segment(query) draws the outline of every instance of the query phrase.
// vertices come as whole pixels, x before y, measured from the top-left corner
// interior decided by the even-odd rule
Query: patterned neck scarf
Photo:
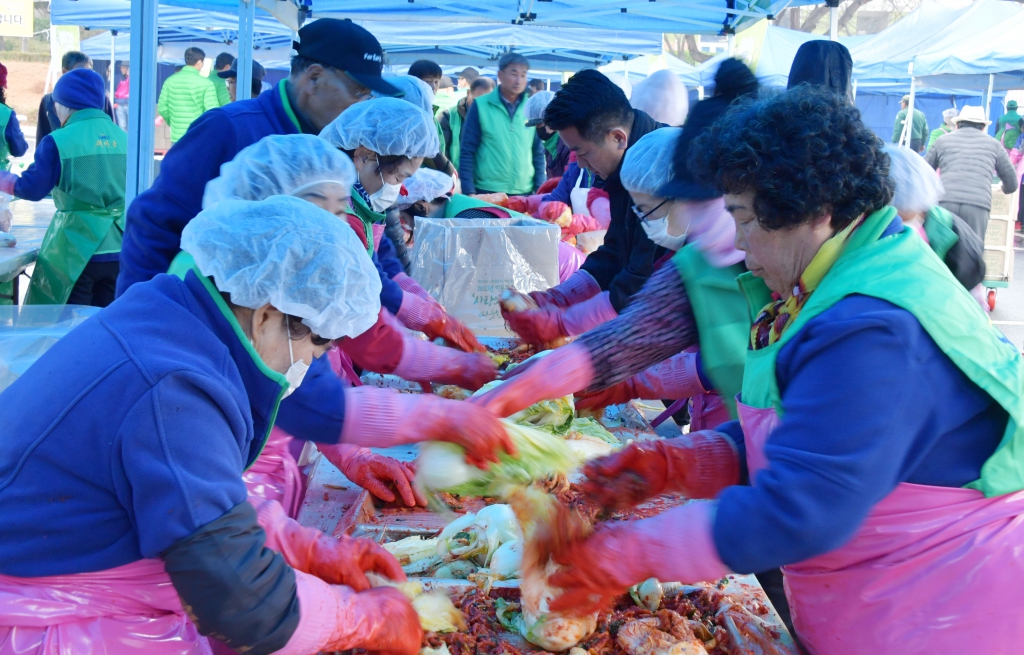
[[[859,225],[863,223],[863,215],[823,244],[803,273],[791,297],[771,302],[763,308],[753,323],[750,335],[752,350],[758,350],[776,343],[790,324],[794,321],[813,292],[843,252],[850,236]]]

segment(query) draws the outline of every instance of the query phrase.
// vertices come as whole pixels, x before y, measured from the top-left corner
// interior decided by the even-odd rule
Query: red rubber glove
[[[371,540],[344,536],[338,538],[330,537],[313,528],[304,527],[286,515],[279,502],[263,500],[257,508],[257,521],[267,534],[266,546],[281,553],[288,564],[297,570],[313,575],[330,584],[343,584],[357,591],[371,588],[364,572],[371,571],[400,582],[406,578],[398,561],[391,554]]]
[[[570,344],[541,357],[536,357],[528,363],[515,368],[517,375],[508,377],[507,381],[484,394],[469,398],[464,404],[478,405],[499,416],[507,417],[540,401],[563,397],[588,386],[594,375],[589,352],[580,344]]]
[[[627,509],[655,496],[667,493],[682,493],[691,498],[702,499],[713,498],[724,489],[739,483],[740,461],[732,441],[717,431],[705,430],[671,439],[639,442],[632,443],[618,453],[592,461],[583,469],[587,479],[582,486],[583,492],[596,503],[611,510]]]
[[[466,352],[485,352],[484,348],[468,328],[458,320],[448,315],[442,307],[436,303],[431,303],[409,292],[404,292],[401,306],[396,316],[405,325],[411,329],[424,332],[431,340],[441,337],[456,347]]]
[[[550,201],[541,205],[538,218],[561,226],[566,225],[571,221],[572,211],[570,207],[565,203],[558,201]]]
[[[602,289],[593,276],[585,271],[580,270],[575,272],[564,282],[545,291],[535,291],[528,294],[540,307],[550,306],[565,307],[582,302],[600,293]],[[503,318],[508,319],[503,312]]]
[[[707,392],[700,380],[698,372],[698,354],[694,352],[682,352],[619,384],[607,389],[589,394],[578,396],[576,406],[582,409],[592,409],[625,402],[634,398],[651,399],[683,399]]]
[[[450,400],[433,395],[402,394],[390,389],[364,387],[345,389],[345,419],[341,438],[342,442],[369,447],[387,447],[424,441],[443,441],[457,444],[465,449],[467,462],[485,469],[490,463],[499,461],[498,452],[500,448],[512,455],[517,454],[512,441],[494,414],[467,402]]]
[[[630,586],[652,577],[686,583],[718,580],[731,572],[721,560],[714,543],[712,533],[714,503],[695,502],[668,511],[649,519],[604,523],[585,541],[571,543],[553,556],[555,562],[565,567],[549,579],[549,586],[562,589],[564,593],[550,604],[551,612],[568,611],[581,615],[589,614],[609,605],[613,598],[626,592]]]
[[[415,469],[412,463],[399,461],[395,459],[374,453],[368,449],[348,444],[325,445],[318,443],[318,450],[350,480],[371,493],[376,497],[390,503],[396,501],[396,495],[392,490],[391,485],[396,489],[404,504],[409,507],[426,506],[426,499],[417,493],[412,483],[415,477]]]
[[[513,313],[509,313],[505,316],[509,329],[516,333],[526,343],[536,346],[541,347],[557,339],[569,336],[562,319],[564,309],[554,306],[546,306],[535,310]]]
[[[312,653],[343,651],[358,649],[391,655],[416,655],[419,651],[423,636],[418,616],[408,599],[397,589],[386,587],[376,588],[357,593],[345,587],[328,585],[314,577],[298,571],[295,575],[300,617],[298,626],[283,649],[275,651],[275,655],[308,655]]]
[[[420,382],[436,382],[442,384],[451,384],[475,391],[485,384],[495,379],[497,375],[497,369],[494,363],[485,353],[467,353],[408,336],[403,341],[401,358],[399,364],[394,370],[394,374],[408,380]]]
[[[530,204],[527,198],[523,196],[509,196],[507,208],[513,211],[521,213],[529,213],[529,206]]]
[[[620,383],[599,391],[591,392],[583,392],[575,394],[575,408],[588,410],[601,409],[610,405],[618,405],[640,397],[631,377]]]
[[[18,176],[7,171],[0,171],[0,191],[9,195],[14,196],[15,183],[19,180]]]
[[[562,228],[562,238],[565,239],[586,232],[594,231],[607,228],[602,227],[596,218],[591,216],[580,214],[572,214],[570,222],[568,226]]]

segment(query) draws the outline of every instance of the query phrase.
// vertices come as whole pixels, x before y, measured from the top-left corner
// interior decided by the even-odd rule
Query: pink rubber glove
[[[456,347],[466,352],[486,352],[483,347],[465,325],[447,314],[443,308],[435,302],[431,303],[416,295],[408,292],[404,292],[402,303],[396,316],[403,324],[411,329],[424,332],[431,340],[441,337]]]
[[[364,572],[371,571],[397,581],[405,580],[405,575],[396,559],[382,547],[371,540],[344,536],[338,538],[330,537],[313,528],[304,527],[286,514],[278,501],[255,499],[261,501],[257,508],[257,521],[267,534],[266,546],[281,553],[288,564],[297,570],[313,575],[330,584],[344,584],[359,592],[371,587]]]
[[[507,314],[506,319],[509,328],[517,334],[525,342],[539,347],[561,338],[580,335],[616,317],[617,313],[611,305],[609,292],[602,292],[595,296],[566,308],[547,306],[534,310]]]
[[[389,485],[393,486],[407,507],[426,506],[426,499],[417,493],[412,483],[415,477],[415,469],[412,463],[399,461],[395,459],[373,453],[369,449],[342,443],[333,445],[317,444],[318,450],[350,480],[383,501],[391,503],[396,501],[396,495]]]
[[[403,341],[403,352],[398,366],[393,373],[407,380],[419,382],[434,382],[442,384],[451,384],[474,391],[497,377],[497,369],[492,360],[484,353],[467,353],[408,336]]]
[[[592,217],[596,220],[600,227],[595,229],[608,229],[611,221],[610,210],[610,202],[608,193],[601,189],[591,188],[588,194],[587,203],[587,207]]]
[[[545,291],[537,291],[527,294],[541,307],[549,306],[566,307],[581,302],[601,293],[601,288],[593,276],[585,271],[581,270],[575,273],[566,281]],[[509,318],[503,314],[506,320]]]
[[[393,390],[365,386],[345,389],[345,418],[341,438],[342,442],[361,446],[382,448],[424,441],[442,441],[457,444],[465,449],[467,462],[485,469],[492,462],[497,462],[499,448],[516,455],[515,447],[501,424],[493,414],[467,402],[450,400],[429,394],[401,394]]]
[[[507,209],[520,213],[533,215],[537,213],[540,209],[543,194],[536,194],[527,196],[513,196],[509,198]]]
[[[601,524],[593,535],[585,541],[571,544],[561,552],[554,555],[554,561],[565,567],[550,578],[549,585],[565,592],[550,604],[551,612],[570,611],[583,615],[597,611],[610,604],[613,598],[627,592],[629,587],[650,578],[688,583],[717,580],[731,573],[719,557],[713,540],[712,529],[716,503],[696,502],[672,509],[649,519]]]
[[[542,220],[560,225],[567,224],[570,219],[572,214],[572,210],[566,203],[559,201],[551,201],[549,202],[541,203],[537,217]]]
[[[602,227],[597,219],[591,216],[580,214],[572,214],[570,225],[562,228],[562,238],[566,239],[577,235],[586,232],[594,231],[608,228]]]
[[[15,183],[19,180],[18,176],[7,171],[0,171],[0,192],[2,192],[12,196],[14,195]]]
[[[617,385],[597,392],[578,395],[576,401],[576,407],[580,409],[593,409],[615,404],[620,404],[636,398],[645,399],[686,399],[698,394],[709,392],[703,387],[697,372],[697,352],[684,352],[649,368],[645,371]]]
[[[589,462],[585,469],[587,479],[582,486],[583,492],[598,505],[611,510],[628,509],[656,496],[668,493],[684,493],[688,498],[707,499],[713,498],[726,488],[739,483],[740,463],[738,454],[732,441],[722,433],[712,430],[703,430],[671,439],[662,439],[632,443],[617,453]]]
[[[580,344],[570,344],[513,369],[516,374],[507,377],[505,382],[486,393],[469,399],[463,404],[474,404],[485,408],[496,415],[506,417],[540,401],[563,397],[588,387],[594,375],[589,352]]]
[[[567,308],[562,315],[562,326],[567,336],[578,336],[618,316],[610,301],[610,293],[606,291],[584,301],[575,304]]]
[[[399,273],[391,279],[404,291],[413,294],[436,305],[441,306],[427,291],[412,278],[408,275],[404,273]]]
[[[393,655],[416,655],[419,651],[423,636],[418,617],[409,600],[397,589],[386,587],[371,589],[357,593],[346,587],[329,585],[313,576],[295,571],[300,618],[297,628],[283,649],[276,651],[274,655],[311,655],[323,651],[329,652],[361,649]]]

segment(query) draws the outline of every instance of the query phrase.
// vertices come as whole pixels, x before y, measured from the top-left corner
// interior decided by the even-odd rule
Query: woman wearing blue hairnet
[[[321,132],[321,137],[350,156],[357,172],[357,179],[352,192],[353,211],[363,223],[368,245],[372,252],[381,244],[387,247],[383,240],[384,211],[397,202],[403,182],[419,168],[424,158],[439,152],[439,142],[432,116],[411,103],[391,98],[380,98],[351,106]],[[397,258],[389,255],[381,259],[388,275],[405,293],[394,294],[385,289],[384,306],[408,328],[424,332],[431,339],[441,337],[466,352],[484,351],[477,340],[463,324],[447,314],[404,270]]]
[[[399,562],[370,540],[328,537],[291,521],[276,501],[248,502],[241,474],[259,455],[282,400],[300,385],[311,362],[335,341],[358,335],[374,323],[378,309],[379,278],[351,229],[323,210],[296,198],[276,197],[258,202],[225,201],[203,211],[183,230],[176,275],[161,275],[142,283],[63,338],[0,395],[4,413],[0,433],[0,644],[15,644],[21,653],[77,652],[210,653],[207,634],[239,652],[296,654],[357,648],[414,655],[423,637],[415,611],[402,594],[392,589],[370,589],[365,571],[403,579]],[[394,412],[412,411],[416,425],[343,434],[347,443],[381,445],[425,438],[455,439],[486,460],[506,437],[499,423],[485,412],[455,417],[463,403],[426,398],[417,408],[391,399]],[[355,393],[334,400],[339,413],[363,413],[368,405]],[[399,396],[377,388],[378,395]]]
[[[292,195],[308,201],[346,221],[361,237],[366,238],[363,223],[350,212],[349,193],[356,178],[353,166],[347,156],[322,139],[309,135],[272,135],[241,151],[233,160],[222,167],[220,176],[207,184],[203,201],[205,208],[227,199],[259,200],[275,195]],[[463,352],[406,336],[382,317],[387,311],[381,308],[381,316],[372,328],[332,349],[328,355],[335,373],[357,385],[361,384],[351,367],[352,362],[364,369],[380,373],[391,373],[412,381],[452,384],[475,389],[495,378],[494,363],[484,354]],[[397,497],[388,486],[393,484],[403,502],[409,506],[426,503],[417,497],[411,483],[414,472],[412,466],[342,442],[336,445],[319,445],[320,451],[352,481],[366,488],[384,501],[393,502]],[[302,497],[302,482],[294,456],[290,452],[291,434],[276,426],[260,459],[245,475],[251,493],[279,500],[291,516],[296,517]]]

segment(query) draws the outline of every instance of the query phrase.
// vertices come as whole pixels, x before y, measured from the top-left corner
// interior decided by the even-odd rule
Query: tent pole
[[[838,23],[838,4],[832,5],[830,4],[829,10],[830,24],[830,41],[837,41]]]
[[[912,77],[906,118],[904,124],[904,132],[905,140],[901,138],[901,144],[910,146],[912,141],[916,84],[916,79]]]
[[[697,89],[698,93],[698,99],[703,101],[704,97],[704,86],[702,85],[698,85]]]
[[[855,80],[852,80],[852,100],[854,101],[856,100],[857,88],[857,80],[853,79]]]
[[[236,100],[243,100],[252,98],[252,69],[254,20],[256,0],[239,0],[238,59],[236,86]]]
[[[551,84],[551,80],[549,77],[546,81],[546,90],[550,91]]]
[[[115,77],[115,62],[116,52],[115,43],[117,32],[115,29],[110,32],[111,36],[110,53],[109,76],[110,98],[111,102],[114,102],[114,97],[115,85],[114,81]]]
[[[158,0],[136,0],[131,3],[130,68],[131,92],[129,96],[129,119],[127,165],[127,178],[125,207],[129,206],[133,199],[152,184],[154,160],[154,128],[156,101],[157,50]]]
[[[986,104],[985,109],[985,116],[986,120],[990,120],[990,110],[993,98],[994,86],[994,74],[989,74],[989,80],[987,94]]]
[[[735,35],[732,32],[727,35],[727,55],[732,58],[734,55]]]

